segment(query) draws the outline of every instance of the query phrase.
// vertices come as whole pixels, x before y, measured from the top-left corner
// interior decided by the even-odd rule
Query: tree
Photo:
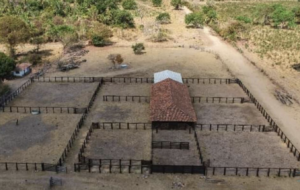
[[[274,4],[273,7],[274,11],[272,12],[270,16],[275,27],[285,28],[294,26],[295,24],[295,14],[293,11],[289,10],[281,5],[282,4]]]
[[[180,7],[181,5],[182,7],[182,1],[180,0],[172,0],[171,3],[172,7],[173,5],[177,11]]]
[[[134,26],[134,21],[133,17],[130,12],[129,12],[125,10],[116,10],[112,12],[113,18],[112,16],[113,21],[113,25],[118,26],[125,29],[128,28],[133,28]]]
[[[70,26],[66,25],[62,25],[56,26],[52,25],[47,33],[47,34],[52,40],[57,41],[55,40],[62,42],[64,49],[71,44],[78,41],[78,36],[74,28]]]
[[[1,84],[3,80],[7,78],[9,75],[10,77],[11,72],[15,69],[16,63],[13,59],[9,57],[2,52],[0,52],[0,84]]]
[[[145,50],[144,44],[142,43],[137,43],[134,45],[132,45],[132,48],[135,54],[141,54],[143,50]]]
[[[162,0],[152,0],[153,6],[158,7],[160,7],[162,3]]]
[[[161,24],[169,24],[171,19],[169,13],[161,13],[156,17],[156,21],[157,21]]]
[[[12,57],[16,56],[15,55],[15,47],[19,44],[21,44],[27,42],[30,38],[30,31],[28,25],[20,19],[16,17],[10,16],[6,16],[1,18],[0,19],[0,41],[8,46],[9,54]]]
[[[133,10],[137,9],[137,5],[135,1],[133,0],[127,0],[123,1],[122,5],[124,9],[129,10]]]
[[[202,10],[205,16],[205,23],[210,23],[216,20],[217,18],[217,13],[214,7],[212,6],[203,6]]]
[[[202,26],[204,23],[204,16],[202,12],[198,12],[196,13],[192,13],[185,16],[185,23],[188,25],[192,24],[193,26],[197,28],[202,27]]]
[[[123,59],[121,55],[122,54],[110,54],[107,58],[110,60],[113,65],[114,68],[118,68],[116,67],[116,63],[120,64],[123,63],[124,60]]]

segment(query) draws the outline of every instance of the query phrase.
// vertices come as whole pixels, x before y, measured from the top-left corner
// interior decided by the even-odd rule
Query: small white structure
[[[173,80],[178,82],[183,83],[181,74],[179,73],[174,72],[169,70],[163,70],[165,71],[158,72],[154,74],[154,83],[157,83],[169,78]]]
[[[17,64],[16,67],[15,72],[14,70],[13,75],[18,77],[22,77],[31,72],[31,66],[33,66],[29,63],[20,63],[22,64]]]

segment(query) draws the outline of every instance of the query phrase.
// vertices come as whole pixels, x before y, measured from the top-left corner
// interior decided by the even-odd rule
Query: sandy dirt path
[[[203,37],[208,39],[210,42],[207,47],[216,52],[221,58],[234,75],[241,80],[244,84],[252,93],[258,100],[276,122],[296,147],[300,150],[300,107],[297,103],[290,107],[284,105],[276,99],[273,94],[277,86],[273,84],[271,80],[267,77],[247,60],[233,47],[229,44],[225,42],[219,37],[213,34],[213,33],[209,27],[204,27],[203,32]],[[184,6],[184,10],[187,15],[192,12]]]

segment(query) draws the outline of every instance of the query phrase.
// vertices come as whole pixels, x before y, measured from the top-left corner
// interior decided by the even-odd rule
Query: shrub
[[[162,0],[152,0],[153,6],[158,7],[160,7],[162,4]]]
[[[16,64],[14,60],[14,59],[11,58],[7,56],[2,52],[0,52],[0,82],[9,77],[11,73],[15,68]]]
[[[172,0],[171,3],[171,5],[175,7],[175,8],[177,11],[182,4],[182,1],[180,0]]]
[[[202,27],[202,26],[204,23],[204,16],[202,12],[198,12],[196,13],[192,13],[185,16],[185,23],[188,25],[192,24],[193,26],[197,28]]]
[[[92,44],[97,47],[101,47],[105,46],[110,42],[102,36],[101,36],[96,35],[92,37]]]
[[[129,10],[133,10],[137,9],[137,5],[135,1],[133,0],[127,0],[123,1],[122,5],[124,9]]]
[[[161,13],[156,17],[156,21],[160,22],[162,24],[166,24],[170,23],[170,17],[169,13]]]
[[[249,17],[245,16],[238,16],[237,15],[236,20],[241,21],[245,23],[251,23],[252,21]]]
[[[207,23],[211,23],[211,22],[216,20],[217,18],[217,13],[214,7],[212,6],[204,6],[202,9],[203,12],[205,16],[205,22]]]
[[[133,17],[130,12],[129,12],[125,10],[114,10],[112,16],[113,14],[113,21],[113,25],[118,26],[125,29],[126,28],[133,28],[134,26],[134,21]]]
[[[135,54],[141,54],[143,50],[145,50],[144,44],[142,43],[137,43],[134,45],[132,45],[132,48]]]
[[[102,47],[108,44],[110,44],[109,38],[113,36],[112,31],[105,25],[98,22],[94,22],[92,25],[92,26],[87,33],[87,36],[90,41],[91,39],[91,41],[93,45],[98,47]]]

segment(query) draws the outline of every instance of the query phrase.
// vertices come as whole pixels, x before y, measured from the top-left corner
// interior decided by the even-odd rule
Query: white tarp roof
[[[160,72],[154,73],[154,83],[157,83],[169,78],[173,80],[178,82],[183,83],[181,74],[179,73],[174,72],[169,70],[165,70]]]

